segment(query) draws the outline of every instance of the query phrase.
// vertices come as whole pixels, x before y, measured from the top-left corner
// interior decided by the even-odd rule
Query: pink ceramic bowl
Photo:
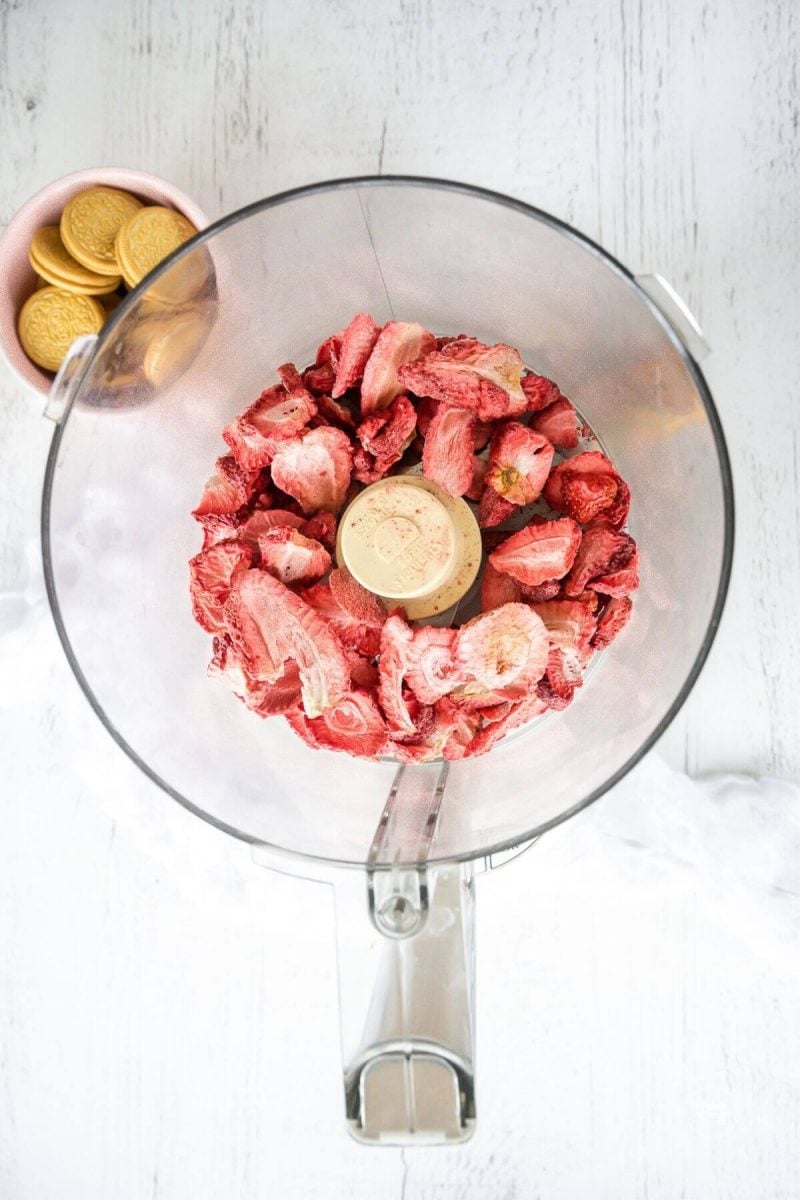
[[[0,241],[0,348],[8,364],[20,380],[44,394],[49,391],[54,375],[37,367],[26,355],[19,341],[17,330],[17,318],[23,304],[34,289],[36,278],[28,260],[28,251],[33,234],[44,225],[57,224],[68,200],[78,192],[95,185],[118,187],[131,192],[143,200],[172,207],[182,212],[197,229],[205,228],[210,221],[193,201],[172,184],[153,175],[131,169],[110,167],[88,169],[71,174],[49,184],[28,200],[11,219]]]

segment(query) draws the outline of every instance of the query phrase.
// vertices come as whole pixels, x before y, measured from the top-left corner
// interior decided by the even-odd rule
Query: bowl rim
[[[484,187],[435,177],[397,174],[350,176],[299,186],[249,204],[215,221],[167,257],[127,296],[103,327],[82,371],[87,370],[108,335],[128,309],[161,273],[182,257],[242,219],[306,196],[350,188],[397,185],[442,189],[492,201],[544,223],[590,250],[631,287],[661,326],[687,368],[705,408],[714,440],[722,487],[724,528],[719,581],[706,633],[685,680],[661,720],[633,754],[598,787],[568,809],[522,833],[471,852],[430,857],[424,861],[432,866],[486,859],[521,848],[588,807],[621,781],[657,743],[686,701],[707,660],[721,622],[731,578],[735,529],[735,504],[731,462],[718,410],[700,366],[676,331],[630,270],[592,239],[564,221],[528,203]],[[93,693],[73,651],[59,608],[50,545],[50,503],[61,439],[68,420],[69,412],[56,427],[47,459],[42,496],[41,535],[44,574],[49,605],[64,652],[84,695],[109,734],[143,773],[183,807],[216,828],[260,850],[273,852],[294,862],[323,868],[338,867],[365,870],[366,860],[337,859],[271,843],[238,828],[205,811],[161,777],[127,742],[110,720]]]

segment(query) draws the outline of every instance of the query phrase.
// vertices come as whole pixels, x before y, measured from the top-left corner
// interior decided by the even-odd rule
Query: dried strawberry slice
[[[316,397],[319,404],[319,397],[324,394],[328,399],[336,377],[336,371],[331,363],[308,367],[302,374],[303,385]]]
[[[366,485],[376,482],[386,473],[382,466],[378,466],[376,458],[361,447],[356,447],[353,454],[353,477],[358,481]]]
[[[333,551],[335,547],[338,521],[336,515],[330,511],[321,510],[300,525],[300,531],[308,538],[316,539],[329,551]]]
[[[619,531],[626,523],[629,515],[631,496],[629,487],[621,478],[617,477],[618,488],[615,500],[602,515],[602,519]]]
[[[522,596],[521,586],[509,575],[498,572],[488,561],[484,567],[481,583],[481,611],[488,611],[508,603],[519,602]]]
[[[225,610],[227,630],[245,669],[255,679],[273,683],[281,677],[287,659],[296,661],[300,674],[303,706],[307,716],[317,716],[336,703],[350,688],[350,673],[342,647],[326,622],[300,597],[264,570],[254,568],[235,576]]]
[[[494,422],[476,419],[473,428],[473,451],[477,453],[484,449],[489,442],[494,431]]]
[[[207,525],[206,517],[226,516],[237,517],[229,523],[236,524],[240,518],[241,511],[248,503],[254,490],[262,484],[263,476],[261,469],[243,470],[231,455],[219,457],[215,463],[216,473],[207,481],[200,501],[192,514],[201,524]],[[212,522],[217,528],[219,523]]]
[[[387,751],[387,729],[382,715],[375,702],[365,689],[355,688],[317,718],[307,718],[301,709],[295,709],[287,715],[289,725],[313,747],[342,751],[362,758],[374,758]]]
[[[442,350],[435,350],[401,368],[399,375],[400,383],[418,396],[425,396],[473,411],[483,420],[488,421],[504,417],[520,415],[525,410],[527,403],[520,381],[523,365],[518,351],[503,343],[488,347],[472,338],[447,344]]]
[[[392,735],[417,735],[417,726],[407,701],[403,686],[406,674],[412,661],[413,632],[401,615],[392,615],[384,624],[381,633],[379,666],[380,680],[378,690],[378,697]]]
[[[289,393],[281,386],[277,385],[262,393],[259,399],[225,428],[222,435],[240,466],[247,471],[265,466],[271,461],[276,449],[284,439],[292,439],[306,426],[316,412],[316,405],[310,393],[305,388]]]
[[[416,405],[417,417],[417,428],[422,437],[426,437],[431,423],[439,407],[439,402],[428,397],[423,397],[418,400]]]
[[[489,452],[486,485],[512,504],[521,505],[532,503],[538,498],[549,474],[555,450],[547,438],[512,420],[501,427],[492,439]]]
[[[581,531],[578,525],[568,517],[540,524],[530,524],[505,540],[489,556],[490,563],[497,571],[510,575],[521,583],[530,586],[537,586],[555,578],[562,578],[572,567],[581,543]]]
[[[547,671],[537,685],[537,694],[547,708],[559,711],[567,707],[573,699],[576,688],[581,685],[580,675],[577,680],[572,677],[566,666],[566,656],[562,650],[553,646],[548,657]]]
[[[401,394],[386,408],[362,421],[357,430],[357,435],[364,451],[374,458],[374,470],[382,475],[400,459],[413,439],[417,417],[416,410],[407,396]]]
[[[318,347],[315,358],[315,365],[318,367],[325,365],[331,365],[336,370],[338,366],[345,330],[342,330],[331,335],[321,343]]]
[[[283,509],[255,510],[243,523],[237,531],[239,537],[254,549],[258,549],[258,537],[269,530],[283,527],[298,529],[303,526],[303,518],[296,514]]]
[[[344,647],[357,650],[368,657],[373,657],[378,653],[380,645],[380,631],[386,615],[382,602],[364,589],[354,580],[352,589],[345,583],[339,583],[343,568],[332,571],[329,582],[317,584],[304,590],[302,594],[307,603],[326,618]],[[335,597],[330,582],[337,588],[340,598]],[[368,598],[363,600],[357,589]]]
[[[607,604],[598,620],[596,631],[592,640],[592,648],[597,651],[604,649],[613,641],[629,621],[632,612],[633,604],[629,597],[613,597]]]
[[[482,528],[488,528],[496,526],[506,520],[515,510],[517,505],[499,495],[493,488],[486,486],[480,498],[479,511],[479,523]]]
[[[561,479],[561,487],[564,511],[574,519],[581,523],[587,523],[603,513],[612,505],[617,496],[618,486],[616,479],[611,476],[594,473],[579,473],[566,470]]]
[[[534,720],[546,711],[546,706],[534,689],[526,698],[511,706],[504,716],[488,724],[478,732],[465,749],[463,757],[474,757],[489,751],[510,732]]]
[[[531,373],[522,377],[521,384],[522,389],[526,397],[528,412],[537,412],[542,411],[561,398],[561,391],[554,382],[546,377]]]
[[[364,369],[361,393],[361,410],[363,416],[368,416],[388,406],[403,389],[398,376],[399,369],[431,350],[435,344],[434,337],[419,324],[402,322],[389,322],[382,329]]]
[[[459,630],[456,651],[457,662],[462,671],[485,689],[503,690],[523,678],[528,685],[535,683],[545,670],[548,650],[548,635],[541,618],[528,606],[518,603],[509,603],[475,617]]]
[[[379,682],[379,672],[371,657],[365,655],[354,649],[345,647],[345,654],[351,673],[351,677],[353,685],[372,691],[377,689]]]
[[[610,569],[605,574],[590,581],[588,587],[604,595],[619,598],[627,596],[630,592],[636,590],[639,585],[639,554],[637,548],[625,565]]]
[[[329,585],[334,598],[342,610],[358,621],[380,629],[387,619],[388,613],[384,602],[377,596],[362,586],[348,570],[342,566],[332,571],[329,578]]]
[[[481,500],[485,485],[485,478],[488,466],[485,459],[477,456],[473,456],[472,461],[472,476],[469,487],[464,494],[465,498],[477,503]]]
[[[345,330],[339,352],[335,383],[331,393],[334,399],[341,397],[348,389],[356,385],[362,378],[365,367],[381,331],[381,327],[376,324],[369,314],[362,312],[355,315]]]
[[[468,410],[441,403],[431,422],[425,440],[422,461],[424,476],[433,481],[454,497],[460,497],[470,488],[473,478],[473,431],[475,423],[474,415]]]
[[[558,449],[575,449],[579,443],[577,415],[571,401],[562,396],[535,415],[531,421],[531,427],[544,436]]]
[[[416,629],[409,653],[410,665],[407,676],[408,684],[420,702],[427,704],[433,704],[462,682],[463,677],[460,673],[455,658],[457,631],[450,628],[427,626]]]
[[[331,558],[327,550],[317,541],[307,537],[294,528],[279,527],[262,532],[258,538],[261,566],[286,585],[308,584],[320,579],[330,570]]]
[[[531,604],[540,604],[555,598],[558,596],[561,590],[561,580],[549,580],[539,585],[531,586],[519,584],[522,599]]]
[[[223,607],[229,596],[233,578],[239,573],[248,569],[252,561],[253,553],[250,547],[235,539],[230,539],[219,542],[195,556],[189,561],[190,575],[190,592],[194,618],[207,632],[218,633],[225,629]]]
[[[323,393],[315,396],[318,412],[316,420],[320,424],[332,425],[348,431],[356,430],[356,418],[348,403],[332,399],[329,395]]]
[[[278,375],[283,386],[288,393],[297,390],[304,390],[304,383],[295,365],[288,361],[277,368]]]
[[[593,615],[596,615],[599,607],[600,601],[598,594],[590,589],[586,589],[578,594],[574,599],[588,608]]]
[[[634,557],[636,546],[631,536],[616,531],[602,522],[597,522],[585,531],[571,570],[563,586],[564,595],[571,598],[577,596],[596,580],[620,570],[628,565]]]
[[[301,693],[299,672],[295,662],[288,661],[281,676],[272,684],[256,681],[246,671],[237,655],[230,638],[226,633],[213,639],[213,656],[208,668],[209,676],[219,678],[253,711],[264,717],[285,713],[299,703]]]
[[[320,428],[281,443],[272,460],[272,476],[277,486],[296,499],[308,515],[322,509],[337,511],[343,506],[350,482],[352,463],[352,448],[347,435],[340,430],[332,428]]]
[[[481,713],[469,713],[461,706],[454,704],[446,697],[437,703],[437,713],[440,726],[448,729],[448,736],[442,752],[444,758],[449,761],[457,761],[465,757],[467,750],[481,725]]]
[[[565,668],[574,680],[580,681],[583,668],[591,655],[591,644],[596,628],[596,622],[591,612],[585,605],[573,600],[553,600],[535,605],[534,609],[546,626],[551,646],[560,650],[565,658]]]
[[[543,489],[543,495],[550,507],[559,512],[567,512],[567,500],[564,494],[564,478],[569,474],[574,489],[577,475],[589,475],[594,480],[601,478],[613,481],[615,485],[614,491],[608,500],[608,506],[613,505],[621,479],[609,459],[599,451],[588,451],[565,460],[553,469]],[[596,481],[589,486],[597,487]]]

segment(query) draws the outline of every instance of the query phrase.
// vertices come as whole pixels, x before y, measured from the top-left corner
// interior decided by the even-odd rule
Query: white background
[[[368,1151],[348,1141],[341,1125],[332,912],[327,889],[257,869],[244,851],[162,797],[111,744],[73,684],[41,602],[33,544],[49,430],[39,398],[0,372],[0,587],[28,596],[3,595],[3,691],[0,851],[0,1200],[113,1200],[287,1197],[633,1200],[793,1198],[800,1194],[797,955],[775,951],[772,910],[743,930],[692,873],[665,872],[654,888],[628,865],[618,879],[604,824],[623,811],[616,792],[506,870],[481,881],[479,893],[479,1133],[466,1149]],[[544,4],[507,0],[316,0],[181,4],[158,0],[0,1],[0,222],[42,184],[73,169],[102,164],[138,166],[174,180],[214,217],[280,189],[334,175],[404,171],[473,181],[525,199],[576,225],[635,270],[661,271],[694,309],[714,352],[704,365],[730,441],[738,500],[736,570],[724,623],[702,678],[659,750],[692,775],[725,769],[797,780],[800,576],[798,456],[800,206],[798,202],[800,10],[792,3],[562,0]],[[742,822],[739,850],[746,858],[756,822]]]

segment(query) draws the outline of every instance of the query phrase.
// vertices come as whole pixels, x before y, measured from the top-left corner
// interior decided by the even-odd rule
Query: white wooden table
[[[17,669],[12,702],[3,691],[0,865],[0,1199],[5,1200],[176,1200],[227,1197],[582,1200],[776,1200],[800,1195],[797,957],[764,955],[688,884],[591,886],[606,847],[600,825],[620,801],[613,794],[578,820],[582,866],[569,869],[568,826],[479,890],[479,1133],[466,1148],[370,1152],[342,1133],[331,907],[325,889],[253,868],[246,852],[163,798],[113,746],[81,698],[40,603],[25,636],[0,642],[4,674]],[[800,20],[793,3],[560,0],[558,4],[456,0],[307,0],[169,5],[158,0],[8,0],[0,5],[0,222],[44,182],[76,168],[109,163],[143,167],[175,180],[214,216],[303,181],[348,174],[406,171],[472,181],[519,196],[575,224],[636,270],[658,270],[673,282],[702,322],[714,352],[705,367],[729,437],[738,498],[737,563],[724,625],[699,684],[660,748],[674,764],[696,774],[725,768],[797,779],[800,577],[797,405],[800,383],[797,80]],[[6,594],[27,586],[49,430],[38,401],[1,370],[0,585]],[[12,623],[21,601],[5,595],[0,613]]]

